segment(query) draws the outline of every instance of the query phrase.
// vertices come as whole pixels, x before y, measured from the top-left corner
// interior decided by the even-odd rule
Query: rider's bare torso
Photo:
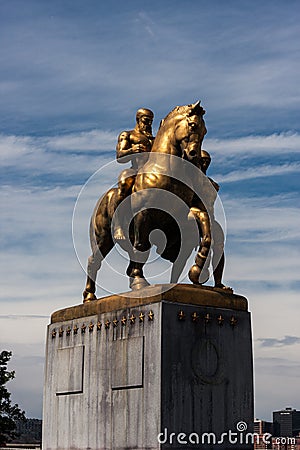
[[[136,173],[142,166],[145,162],[148,155],[140,156],[144,153],[147,153],[151,151],[152,144],[154,139],[152,134],[146,132],[142,132],[135,128],[130,131],[124,131],[119,135],[117,147],[117,161],[121,163],[126,163],[131,160],[132,168]]]

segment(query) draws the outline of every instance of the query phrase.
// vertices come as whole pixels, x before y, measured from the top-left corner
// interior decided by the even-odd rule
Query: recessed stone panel
[[[56,373],[57,379],[57,384],[56,395],[67,395],[81,393],[83,392],[83,382],[84,360],[84,346],[77,346],[73,347],[68,347],[57,349],[56,357],[57,361],[57,369]]]
[[[143,387],[144,357],[144,336],[139,337],[134,337],[126,339],[117,340],[112,342],[112,353],[111,357],[112,363],[112,389],[121,389]]]

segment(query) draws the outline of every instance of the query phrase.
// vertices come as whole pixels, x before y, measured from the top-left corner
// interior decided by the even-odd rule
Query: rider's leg
[[[130,254],[130,263],[127,270],[127,274],[130,278],[130,287],[133,289],[139,289],[150,284],[145,280],[143,272],[143,268],[149,256],[151,245],[149,239],[150,230],[149,227],[148,210],[144,210],[137,213],[134,217],[134,241],[133,245],[132,254]]]
[[[117,194],[115,201],[114,209],[115,211],[125,198],[131,194],[135,179],[135,176],[122,176],[123,172],[119,178]],[[121,215],[117,213],[114,216],[114,240],[124,240],[125,238],[123,227],[125,222],[129,222],[131,214],[132,213],[128,212],[128,217]]]

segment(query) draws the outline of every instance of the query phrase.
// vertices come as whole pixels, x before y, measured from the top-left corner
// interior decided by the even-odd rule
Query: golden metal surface
[[[129,317],[130,323],[130,324],[134,324],[136,319],[135,315],[133,314]]]
[[[197,322],[199,318],[199,314],[198,316],[197,312],[193,312],[191,316],[193,322]]]
[[[210,323],[211,319],[211,317],[209,313],[207,313],[204,318],[205,319],[205,323],[207,324]]]
[[[178,319],[181,321],[185,320],[185,314],[183,310],[180,310],[178,313]]]
[[[142,311],[139,315],[139,320],[140,322],[144,322],[145,314],[143,314]]]
[[[209,177],[207,178],[214,189],[206,187],[209,186],[204,183],[202,187],[203,195],[206,200],[205,206],[208,211],[207,217],[203,216],[202,220],[205,222],[202,225],[202,231],[213,227],[215,237],[214,240],[214,246],[212,246],[211,250],[213,254],[212,258],[209,254],[206,264],[208,267],[211,258],[212,260],[213,272],[215,287],[220,288],[232,293],[234,291],[229,286],[225,286],[222,281],[225,262],[224,245],[224,234],[220,224],[216,221],[214,211],[214,205],[220,188],[219,184]],[[211,163],[211,156],[205,149],[201,149],[200,167],[205,176],[207,175],[207,171]],[[204,237],[205,230],[203,234]]]
[[[153,144],[154,138],[152,134],[152,124],[154,116],[153,112],[146,108],[140,108],[136,114],[136,124],[134,129],[129,131],[124,131],[119,135],[116,150],[116,157],[118,162],[123,163],[131,162],[131,169],[126,169],[119,174],[118,187],[114,203],[114,209],[116,209],[122,201],[132,193],[132,189],[135,182],[137,172],[147,160],[147,153],[150,152]],[[123,229],[124,224],[120,223],[120,217],[115,215],[115,222],[114,239],[119,240],[125,240]],[[136,158],[136,154],[141,154],[142,152],[144,157]]]
[[[126,326],[127,320],[127,319],[124,315],[121,320],[121,322],[122,326]]]
[[[238,321],[237,320],[235,317],[236,316],[232,316],[230,320],[230,324],[232,327],[236,326]]]
[[[222,315],[219,315],[217,319],[219,325],[222,326],[224,322],[224,319]]]
[[[96,299],[95,292],[95,280],[102,261],[115,244],[115,240],[122,241],[126,238],[122,228],[122,220],[126,222],[126,217],[121,219],[115,212],[118,206],[132,193],[139,194],[131,197],[131,209],[135,212],[132,231],[128,230],[131,235],[126,237],[133,242],[133,251],[129,251],[130,261],[127,271],[132,289],[141,289],[150,284],[145,280],[143,269],[151,244],[148,239],[151,231],[159,228],[174,238],[167,240],[167,245],[161,256],[173,263],[178,259],[180,234],[174,227],[174,220],[171,216],[164,215],[156,209],[153,214],[149,200],[149,193],[155,195],[158,189],[162,189],[175,195],[190,208],[202,232],[202,237],[194,264],[190,270],[189,277],[194,284],[200,284],[199,278],[209,253],[211,242],[211,232],[207,213],[204,208],[194,204],[195,198],[193,189],[180,181],[177,177],[176,172],[177,163],[170,163],[170,158],[165,159],[163,155],[175,157],[191,162],[193,166],[200,170],[201,150],[202,141],[207,131],[203,117],[205,113],[199,102],[190,105],[178,106],[171,111],[162,121],[156,136],[153,141],[152,128],[153,112],[145,108],[138,110],[136,117],[136,125],[133,130],[122,132],[119,136],[117,146],[117,159],[120,163],[132,161],[132,167],[122,172],[119,178],[118,188],[114,188],[107,192],[98,203],[91,221],[91,244],[93,252],[88,261],[88,275],[85,289],[83,295],[85,303]],[[180,265],[172,269],[171,282],[176,282],[184,265],[180,260]],[[115,226],[113,237],[110,231],[113,217]],[[144,260],[136,259],[138,252],[143,252]],[[195,183],[194,179],[190,177],[189,182]],[[156,157],[150,158],[150,154]],[[218,287],[223,288],[220,283]],[[188,224],[188,214],[186,218]]]
[[[117,327],[119,322],[117,318],[116,317],[113,321],[113,326],[116,328]]]
[[[148,320],[153,321],[154,319],[154,314],[152,310],[150,310],[148,314]]]
[[[213,288],[208,286],[200,286],[189,284],[175,284],[170,286],[167,291],[165,285],[158,285],[150,286],[139,291],[125,293],[121,295],[116,294],[93,301],[56,311],[51,315],[51,323],[55,323],[82,318],[90,316],[103,314],[132,307],[145,307],[154,303],[165,301],[174,303],[189,304],[197,306],[207,306],[244,311],[248,311],[248,303],[245,297],[227,292],[222,289]]]

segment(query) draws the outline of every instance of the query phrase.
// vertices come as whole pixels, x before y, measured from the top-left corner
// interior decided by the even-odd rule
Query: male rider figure
[[[150,152],[153,144],[154,138],[152,134],[152,124],[154,116],[153,112],[146,108],[140,108],[136,114],[136,124],[134,129],[129,131],[124,131],[119,134],[116,150],[116,158],[119,163],[126,163],[131,160],[131,168],[123,170],[119,176],[117,198],[115,206],[115,210],[119,206],[122,201],[131,194],[132,189],[137,172],[145,163],[148,156],[143,154]],[[117,240],[123,240],[125,238],[120,221],[116,214],[115,219],[115,225],[114,238]]]
[[[225,288],[230,289],[222,283],[222,279],[225,261],[224,250],[224,234],[220,224],[215,220],[214,211],[214,204],[216,200],[219,189],[219,185],[215,181],[209,177],[207,177],[214,189],[209,188],[209,192],[205,193],[204,191],[205,205],[209,215],[211,226],[213,232],[212,234],[213,240],[211,249],[213,252],[212,260],[214,281],[215,281],[215,287],[221,288]],[[211,162],[211,158],[209,153],[205,150],[201,150],[201,160],[200,164],[202,172],[206,175],[206,174]],[[209,277],[208,270],[208,266],[210,262],[210,257],[208,257],[206,263],[204,267],[204,272],[208,272],[207,273]]]

